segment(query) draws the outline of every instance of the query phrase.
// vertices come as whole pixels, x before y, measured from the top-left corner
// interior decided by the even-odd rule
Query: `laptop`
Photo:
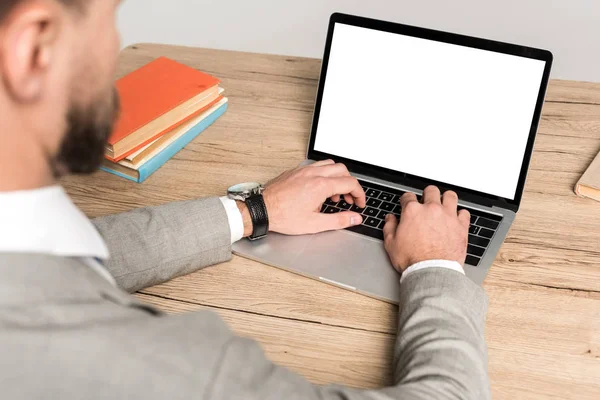
[[[364,224],[346,230],[296,237],[271,234],[264,240],[251,242],[244,240],[234,244],[234,252],[241,256],[393,303],[399,302],[399,275],[392,267],[382,242],[385,215],[389,213],[400,215],[399,197],[406,192],[413,192],[420,196],[424,188],[432,184],[443,190],[455,190],[460,197],[459,207],[470,211],[471,216],[465,274],[479,285],[483,282],[519,210],[550,73],[553,56],[549,51],[337,13],[330,20],[306,163],[329,159],[344,163],[361,184],[367,194],[367,208],[360,209],[343,201],[327,200],[321,209],[322,213],[336,213],[348,209],[363,213]]]

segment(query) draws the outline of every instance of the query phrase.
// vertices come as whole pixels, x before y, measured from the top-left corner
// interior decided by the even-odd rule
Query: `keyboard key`
[[[378,198],[386,202],[391,202],[393,199],[394,195],[390,194],[391,193],[382,192],[379,196]]]
[[[468,264],[476,267],[477,266],[479,265],[481,259],[477,257],[469,255],[466,258],[466,264]]]
[[[494,231],[486,228],[481,228],[479,234],[479,235],[484,237],[487,238],[492,238],[494,234]]]
[[[335,202],[333,202],[329,197],[325,202],[326,205],[332,206],[336,206],[338,204]]]
[[[323,212],[323,213],[328,214],[332,214],[337,213],[341,210],[339,209],[331,206],[327,206]]]
[[[475,235],[477,235],[482,228],[479,227],[474,225],[471,225],[469,229],[469,233]]]
[[[380,219],[385,220],[385,218],[390,212],[383,210],[379,212],[378,217]]]
[[[379,240],[383,240],[383,231],[379,229],[371,227],[364,225],[356,225],[358,226],[354,226],[347,228],[347,230],[363,235],[374,238]]]
[[[401,207],[398,205],[396,205],[392,211],[394,214],[398,214],[398,216],[401,212]]]
[[[366,197],[377,198],[381,193],[382,192],[374,189],[369,189],[367,190],[366,191]]]
[[[394,210],[394,204],[389,202],[384,202],[378,207],[382,210],[388,211],[391,212]]]
[[[380,220],[376,218],[372,217],[368,217],[363,223],[363,224],[368,226],[377,228],[379,226],[380,222]]]
[[[378,200],[374,198],[369,198],[367,201],[367,206],[375,207],[379,207],[382,202],[381,200]]]
[[[337,207],[345,210],[349,210],[351,207],[351,205],[344,200],[341,200],[337,205]]]
[[[326,211],[327,205],[325,204],[323,204],[320,211],[322,213],[324,213],[325,209]]]
[[[476,223],[479,226],[495,230],[496,229],[498,228],[499,224],[499,222],[490,220],[482,217],[479,217],[479,218]]]
[[[477,210],[468,210],[473,214],[479,216],[477,217],[482,217],[490,220],[495,221],[501,222],[503,218],[502,216],[488,213]]]
[[[365,216],[370,217],[375,217],[378,215],[379,211],[380,210],[371,207],[367,207],[362,214]]]
[[[391,201],[391,202],[395,204],[399,204],[400,202],[401,195],[395,195]]]
[[[469,235],[468,242],[470,244],[475,245],[486,248],[487,248],[488,244],[489,246],[490,240],[488,239],[472,235]]]
[[[383,229],[386,223],[385,221],[381,221],[379,227],[379,229]]]
[[[475,224],[475,222],[478,226],[480,224],[478,222],[477,224],[478,218],[484,218],[488,220],[500,222],[502,221],[502,216],[497,215],[488,213],[481,211],[467,208],[460,206],[458,208],[459,210],[464,209],[468,210],[470,212],[471,216],[471,224]]]
[[[468,245],[467,252],[469,255],[473,255],[479,257],[483,256],[485,249],[477,246],[472,245]]]
[[[363,208],[361,208],[354,204],[354,205],[351,206],[350,211],[351,211],[355,212],[360,213],[362,214],[365,209]]]

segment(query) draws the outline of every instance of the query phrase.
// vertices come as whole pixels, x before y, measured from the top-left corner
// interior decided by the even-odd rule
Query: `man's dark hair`
[[[0,0],[0,21],[1,23],[9,13],[21,0]],[[82,0],[55,0],[66,5],[72,6],[82,2]]]

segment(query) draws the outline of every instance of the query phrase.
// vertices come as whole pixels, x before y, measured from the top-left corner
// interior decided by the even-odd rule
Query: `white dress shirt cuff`
[[[464,275],[464,270],[462,266],[458,262],[454,261],[442,260],[428,260],[414,264],[405,270],[401,277],[400,282],[401,284],[408,275],[417,271],[429,268],[443,268],[452,270],[460,273]]]
[[[231,242],[232,244],[242,239],[244,233],[244,229],[242,216],[239,210],[235,201],[226,197],[221,197],[220,199],[225,209],[229,223],[230,228],[231,232]]]

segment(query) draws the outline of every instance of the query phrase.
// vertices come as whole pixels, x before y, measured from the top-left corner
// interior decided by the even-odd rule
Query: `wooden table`
[[[600,84],[553,81],[550,87],[521,210],[484,286],[490,299],[486,333],[489,350],[489,368],[494,399],[557,398],[600,399],[600,203],[575,197],[572,187],[600,149]],[[163,54],[221,78],[231,105],[226,114],[143,184],[136,184],[102,172],[91,177],[70,177],[63,182],[77,204],[91,217],[126,211],[132,208],[206,196],[223,195],[229,185],[246,181],[266,181],[303,160],[308,139],[321,61],[314,59],[142,44],[126,48],[119,61],[119,77]],[[367,389],[391,383],[391,361],[398,307],[235,256],[231,261],[141,292],[138,297],[171,313],[211,308],[222,316],[237,333],[257,339],[274,361],[297,371],[315,383],[338,383]]]

